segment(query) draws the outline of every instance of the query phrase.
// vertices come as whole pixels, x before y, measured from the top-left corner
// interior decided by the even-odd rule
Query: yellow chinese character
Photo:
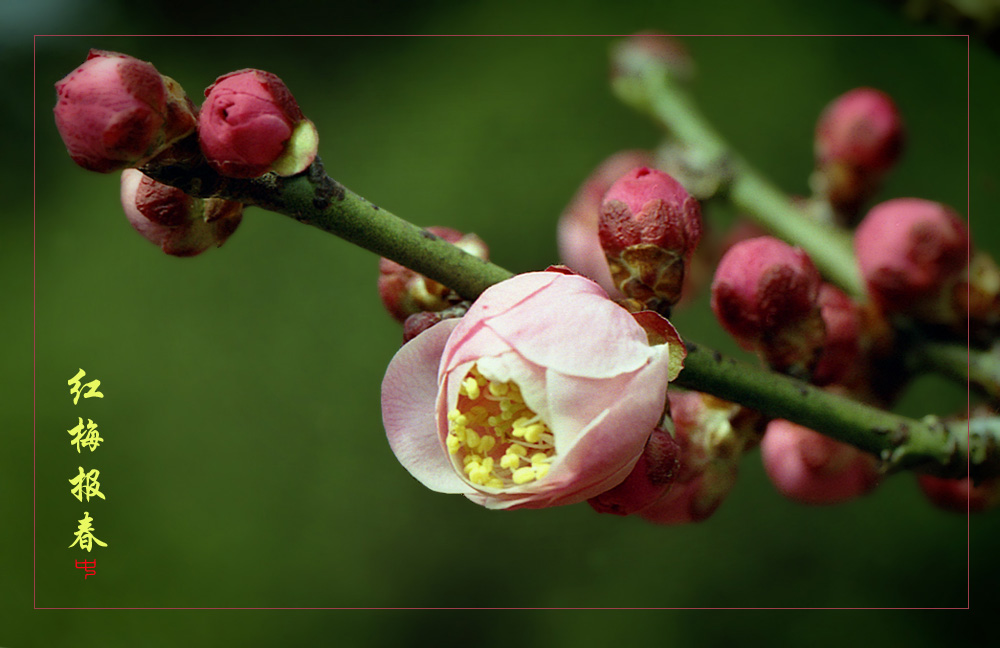
[[[82,417],[78,417],[79,425],[67,431],[74,436],[70,443],[75,446],[79,454],[81,450],[81,446],[89,448],[93,452],[104,439],[100,436],[95,423],[90,418],[85,431]]]
[[[79,466],[79,473],[75,478],[68,480],[74,487],[70,492],[82,503],[84,496],[89,503],[90,496],[94,496],[106,499],[103,493],[99,491],[100,485],[98,479],[100,472],[94,468],[89,473],[85,473],[83,467]]]
[[[102,393],[96,390],[100,385],[100,380],[94,380],[85,384],[81,385],[81,378],[85,376],[85,371],[81,368],[75,376],[66,383],[71,386],[70,392],[74,397],[74,405],[77,404],[81,393],[81,387],[87,387],[87,392],[83,394],[84,398],[89,398],[93,397],[100,398],[104,397]]]
[[[108,545],[101,541],[92,534],[93,528],[90,524],[93,520],[85,510],[85,517],[79,521],[79,526],[75,536],[76,538],[69,548],[71,548],[79,543],[80,548],[89,552],[92,550],[92,544],[95,543],[103,548]]]

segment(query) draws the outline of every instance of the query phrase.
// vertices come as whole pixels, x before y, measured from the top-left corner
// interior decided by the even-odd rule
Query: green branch
[[[973,477],[1000,475],[1000,425],[981,424],[968,436],[968,425],[946,426],[932,417],[919,422],[828,393],[783,375],[742,364],[691,344],[685,366],[677,380],[677,384],[758,410],[770,416],[790,420],[881,457],[889,469],[911,468],[954,478],[967,475],[966,460],[971,439]],[[453,289],[472,301],[488,287],[512,276],[511,272],[475,257],[367,201],[326,176],[318,160],[306,173],[286,179],[270,175],[249,181],[219,177],[196,154],[155,161],[143,169],[147,175],[200,197],[219,196],[275,211],[338,236],[417,271]]]

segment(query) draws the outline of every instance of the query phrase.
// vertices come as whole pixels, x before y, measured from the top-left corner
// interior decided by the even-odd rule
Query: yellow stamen
[[[542,478],[548,473],[555,451],[553,434],[536,413],[527,406],[516,383],[495,381],[485,377],[474,364],[461,382],[456,406],[447,413],[449,432],[445,440],[446,448],[456,464],[462,467],[469,483],[501,491]],[[523,465],[531,451],[530,466]]]

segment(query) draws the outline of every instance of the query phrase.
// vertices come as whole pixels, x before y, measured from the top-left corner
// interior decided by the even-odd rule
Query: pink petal
[[[599,285],[583,277],[554,274],[558,279],[521,302],[518,306],[487,320],[484,324],[529,361],[567,375],[591,378],[605,378],[636,370],[648,360],[650,352],[645,333],[626,310],[611,302]],[[566,331],[577,333],[571,344],[567,344]]]
[[[458,320],[450,319],[441,322],[421,334],[402,347],[390,362],[382,384],[382,414],[389,444],[400,463],[421,483],[432,490],[445,493],[466,493],[472,490],[456,473],[447,452],[439,438],[436,405],[438,393],[438,365],[449,335],[458,324]]]

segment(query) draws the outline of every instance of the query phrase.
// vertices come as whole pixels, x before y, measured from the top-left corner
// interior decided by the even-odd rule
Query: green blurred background
[[[0,382],[10,414],[2,469],[5,566],[1,646],[307,645],[335,640],[345,645],[408,645],[418,637],[474,632],[485,645],[515,640],[562,645],[675,637],[679,644],[727,645],[756,637],[773,645],[834,645],[837,635],[815,632],[815,618],[708,617],[706,613],[603,615],[518,613],[516,630],[498,618],[496,637],[459,613],[34,610],[30,607],[171,607],[961,607],[984,600],[1000,573],[993,548],[1000,515],[967,518],[934,510],[920,497],[911,474],[892,477],[868,498],[833,508],[810,508],[781,499],[766,480],[756,451],[746,456],[737,488],[711,520],[694,526],[663,527],[595,513],[585,505],[542,511],[497,513],[423,488],[396,462],[385,441],[379,415],[379,384],[401,334],[378,304],[374,256],[288,218],[251,208],[227,245],[192,259],[168,258],[134,232],[120,211],[117,175],[92,175],[71,163],[52,123],[53,83],[81,63],[90,47],[121,51],[152,62],[195,97],[220,74],[248,66],[281,75],[319,130],[327,172],[354,190],[419,225],[448,225],[482,235],[499,264],[520,272],[555,262],[555,220],[584,177],[606,156],[624,148],[656,146],[659,132],[613,99],[607,86],[608,37],[398,38],[48,37],[35,38],[35,228],[26,164],[8,154],[4,183],[16,202],[2,222],[0,265],[11,300],[3,323],[11,360]],[[814,120],[827,101],[854,86],[874,85],[895,97],[910,131],[908,150],[882,196],[923,196],[953,205],[969,217],[977,246],[1000,252],[996,214],[1000,137],[985,89],[1000,86],[1000,62],[982,41],[953,37],[702,37],[682,38],[698,65],[697,102],[734,146],[790,193],[807,192]],[[773,0],[742,8],[719,2],[664,2],[639,9],[578,1],[571,10],[541,2],[346,3],[297,17],[294,27],[268,3],[245,2],[236,17],[183,1],[96,12],[97,3],[46,1],[5,21],[2,56],[10,149],[27,152],[31,124],[24,106],[35,33],[330,31],[401,33],[629,33],[645,28],[695,34],[742,33],[954,33],[948,26],[909,23],[895,7],[864,0],[819,3]],[[856,630],[872,641],[934,646],[951,636],[946,617],[870,613]],[[916,381],[898,408],[909,415],[962,410],[966,390],[933,377]],[[684,335],[727,351],[736,351],[710,318],[704,296],[674,322]],[[106,501],[76,502],[67,483],[80,466],[99,469]],[[76,454],[66,432],[80,416],[96,421],[105,440],[95,453]],[[88,554],[66,548],[85,509],[107,546]],[[66,383],[82,367],[105,396],[71,403]],[[967,63],[971,66],[971,175],[967,178]],[[98,557],[98,575],[84,581],[73,560]]]

